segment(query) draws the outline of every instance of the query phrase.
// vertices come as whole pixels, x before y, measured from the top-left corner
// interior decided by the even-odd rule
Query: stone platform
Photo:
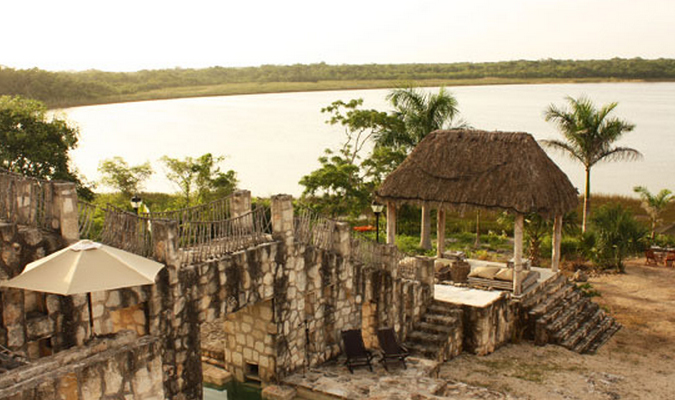
[[[356,400],[364,399],[373,400],[415,400],[448,399],[510,399],[504,394],[458,382],[444,380],[437,378],[439,363],[427,359],[407,357],[407,369],[391,364],[388,373],[377,361],[373,362],[373,373],[366,367],[358,367],[352,375],[344,364],[344,357],[337,360],[326,363],[317,368],[311,368],[307,372],[294,374],[284,379],[283,384],[294,387],[298,393],[296,399],[329,400],[341,399]]]

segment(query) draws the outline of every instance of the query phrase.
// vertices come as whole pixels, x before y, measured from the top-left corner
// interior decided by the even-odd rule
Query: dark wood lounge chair
[[[405,358],[410,354],[406,348],[399,344],[393,328],[384,328],[378,330],[377,334],[380,347],[382,351],[382,356],[381,361],[386,371],[388,371],[387,366],[387,361],[400,361],[405,369],[407,369],[405,362]]]
[[[371,361],[374,357],[370,351],[366,349],[363,340],[361,329],[350,330],[342,331],[341,333],[344,346],[344,351],[347,357],[346,364],[350,372],[353,373],[353,367],[360,366],[368,366],[371,372],[373,371]]]

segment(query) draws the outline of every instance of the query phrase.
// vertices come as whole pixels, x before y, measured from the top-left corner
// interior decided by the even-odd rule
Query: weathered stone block
[[[263,400],[291,400],[297,397],[297,393],[294,388],[287,386],[282,386],[272,385],[264,388],[261,394]]]

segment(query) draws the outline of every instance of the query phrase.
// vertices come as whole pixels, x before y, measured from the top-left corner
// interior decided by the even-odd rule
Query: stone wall
[[[276,353],[274,345],[277,330],[277,326],[274,320],[272,301],[268,300],[245,308],[236,312],[228,314],[224,323],[224,329],[227,336],[224,355],[225,367],[239,381],[252,380],[270,382],[274,380],[276,368]]]
[[[464,350],[471,352],[478,355],[486,355],[492,353],[499,347],[509,342],[514,335],[518,321],[517,314],[516,305],[508,299],[507,295],[503,295],[487,306],[482,308],[471,306],[462,306],[463,314],[464,338],[463,344]]]
[[[149,336],[138,338],[135,334],[128,332],[111,338],[97,339],[87,347],[76,347],[42,359],[37,363],[25,365],[0,376],[0,399],[17,400],[39,399],[44,400],[121,400],[128,399],[158,400],[165,399],[162,382],[162,373],[159,343],[157,339]]]
[[[91,368],[83,366],[103,355],[117,357],[110,347],[100,346],[100,339],[91,340],[87,296],[60,296],[10,289],[1,290],[2,322],[0,329],[0,343],[16,352],[34,357],[46,356],[33,366],[44,367],[52,357],[71,372],[51,376],[44,389],[36,389],[26,374],[11,371],[0,377],[27,386],[10,396],[25,396],[18,393],[45,393],[46,398],[66,387],[77,392],[78,398],[142,398],[152,398],[147,385],[136,388],[134,380],[152,375],[150,387],[163,398],[196,400],[202,397],[200,324],[224,317],[227,321],[223,327],[228,335],[223,361],[239,380],[256,373],[263,383],[273,382],[297,370],[319,364],[341,353],[341,330],[361,328],[372,337],[378,327],[393,326],[403,338],[433,297],[433,266],[423,259],[415,259],[400,272],[395,251],[379,265],[365,265],[351,255],[350,229],[347,224],[331,222],[330,242],[321,246],[296,241],[294,234],[294,215],[291,196],[281,196],[272,198],[272,235],[269,242],[209,261],[191,265],[181,265],[182,251],[178,246],[178,224],[172,221],[156,220],[152,222],[153,255],[166,266],[157,276],[155,285],[92,293],[93,330],[99,335],[120,336],[121,332],[132,331],[139,336],[138,343],[148,345],[128,364],[96,364]],[[60,188],[54,198],[64,197],[54,211],[54,224],[63,229],[54,233],[0,222],[0,279],[7,279],[19,274],[26,264],[65,246],[77,236],[73,229],[73,206],[76,202],[69,188]],[[242,215],[250,208],[250,195],[245,193],[233,202],[233,213]],[[113,391],[105,382],[123,382]],[[127,354],[124,346],[110,345]],[[362,311],[367,314],[366,324],[362,320]]]
[[[0,290],[0,344],[15,352],[35,358],[51,354],[84,342],[89,335],[89,315],[85,295],[80,295],[67,297],[50,294],[7,288]],[[0,221],[0,279],[4,280],[13,278],[22,272],[26,264],[65,247],[65,241],[60,235],[34,227],[28,227]]]
[[[433,271],[433,260],[425,257],[405,258],[398,263],[394,258],[380,268],[368,268],[361,266],[358,270],[358,275],[361,279],[364,302],[362,308],[363,317],[362,324],[362,330],[366,347],[377,347],[377,329],[385,327],[393,327],[399,336],[399,340],[403,341],[426,311],[427,307],[433,299],[434,278]]]

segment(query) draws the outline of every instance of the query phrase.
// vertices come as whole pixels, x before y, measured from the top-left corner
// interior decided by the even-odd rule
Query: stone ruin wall
[[[38,362],[20,367],[9,373],[0,375],[0,398],[11,400],[124,400],[128,399],[161,400],[165,398],[162,389],[162,366],[160,354],[160,344],[156,338],[148,336],[139,338],[130,332],[108,339],[96,339],[91,346],[75,347],[44,358]]]
[[[92,299],[95,332],[108,336],[113,342],[130,334],[121,331],[130,330],[146,345],[130,350],[130,345],[97,345],[98,338],[89,343],[89,314],[85,295],[61,296],[47,294],[40,300],[35,292],[11,289],[2,289],[2,323],[0,329],[0,343],[16,352],[33,356],[55,353],[31,364],[30,368],[41,368],[55,360],[64,367],[51,374],[41,390],[28,378],[29,374],[12,371],[0,375],[0,398],[30,398],[40,391],[46,398],[66,387],[76,386],[77,398],[145,398],[202,399],[202,385],[199,330],[201,323],[227,316],[229,323],[222,328],[234,332],[234,343],[227,341],[225,362],[239,380],[246,371],[247,363],[257,365],[259,377],[265,382],[273,382],[296,370],[316,365],[339,354],[341,345],[340,330],[362,328],[366,337],[372,337],[377,327],[394,326],[403,338],[433,296],[433,281],[428,280],[429,260],[417,259],[417,276],[401,275],[395,257],[379,266],[366,266],[351,258],[349,225],[338,223],[334,225],[333,241],[327,250],[296,242],[293,233],[293,210],[290,196],[280,196],[273,201],[273,241],[210,262],[180,267],[176,223],[156,220],[152,226],[156,256],[168,266],[159,273],[155,285],[94,293]],[[73,230],[72,207],[60,214],[58,226],[68,228],[57,233],[0,222],[0,273],[6,279],[17,275],[28,262],[60,249],[78,237]],[[95,357],[105,353],[107,359],[134,360],[114,365]],[[101,379],[122,382],[119,390],[110,389]],[[74,190],[65,190],[73,203]],[[244,336],[244,342],[236,337],[239,330]]]

